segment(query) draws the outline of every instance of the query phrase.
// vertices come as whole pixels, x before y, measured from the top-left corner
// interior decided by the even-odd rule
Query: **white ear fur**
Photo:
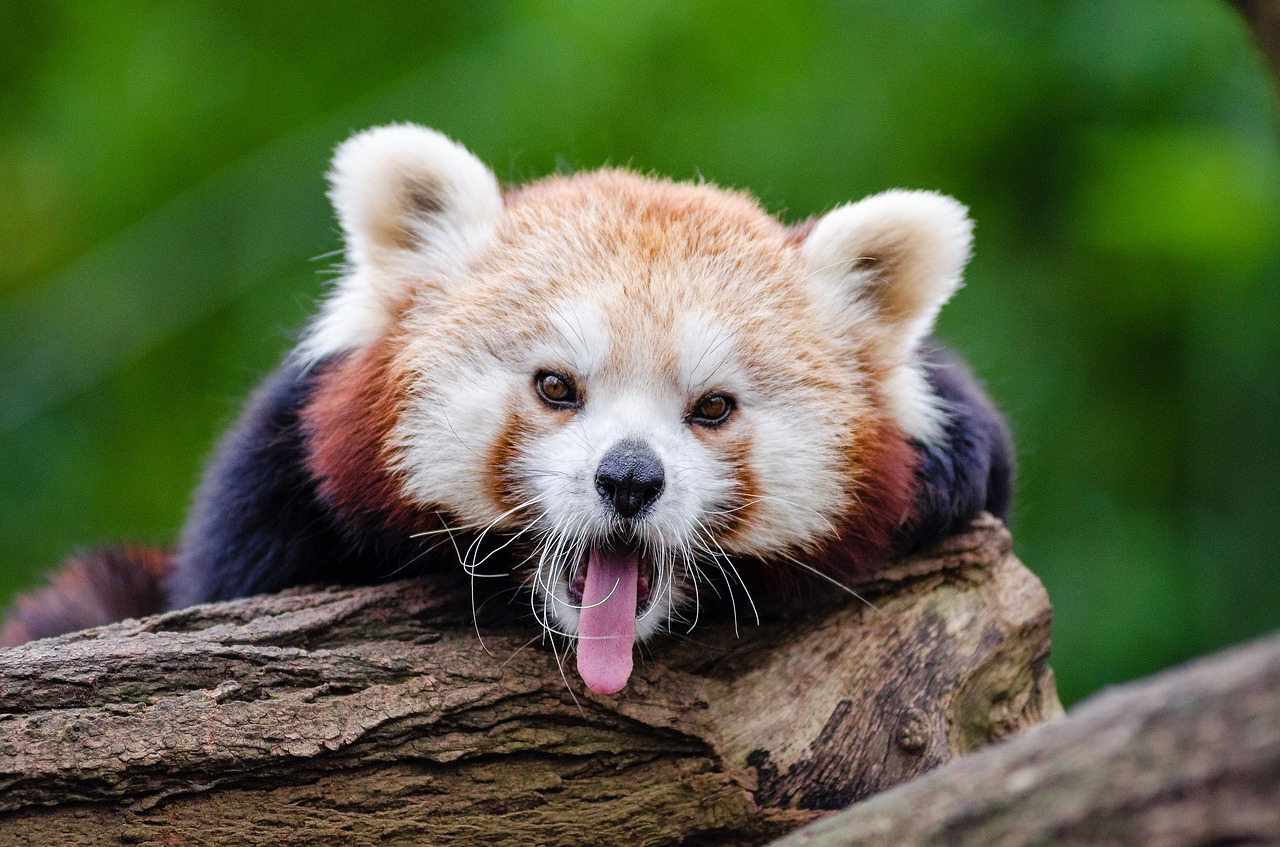
[[[892,413],[909,434],[927,441],[939,435],[943,416],[916,360],[920,344],[931,331],[940,308],[962,284],[962,272],[971,252],[972,224],[963,205],[948,197],[933,192],[892,190],[837,208],[821,218],[800,246],[812,269],[810,285],[825,313],[836,317],[842,331],[856,332],[868,342],[881,364],[889,368],[884,391]]]
[[[875,195],[855,203],[839,207],[822,217],[802,244],[802,251],[814,271],[814,278],[823,288],[838,287],[834,293],[868,320],[888,330],[885,353],[908,357],[931,330],[939,310],[962,283],[961,273],[970,255],[973,228],[964,206],[951,198],[931,192],[894,190]]]
[[[414,125],[404,124],[375,128],[356,134],[337,148],[329,174],[329,195],[344,233],[347,265],[297,352],[306,362],[367,344],[379,338],[416,284],[442,286],[461,273],[489,241],[503,208],[500,190],[493,173],[468,151],[438,132]]]

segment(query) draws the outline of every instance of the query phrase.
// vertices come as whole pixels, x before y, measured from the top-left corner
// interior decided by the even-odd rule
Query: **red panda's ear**
[[[810,279],[822,301],[868,336],[888,366],[908,362],[931,330],[940,308],[962,284],[962,272],[971,252],[972,226],[964,206],[949,197],[930,192],[894,190],[834,209],[817,221],[800,246],[813,271]]]
[[[369,129],[352,137],[338,147],[329,173],[330,197],[343,232],[346,247],[344,272],[325,302],[319,316],[298,350],[302,357],[313,361],[333,353],[364,346],[380,337],[416,287],[448,285],[477,256],[492,235],[503,208],[500,190],[493,173],[468,151],[438,132],[414,125],[402,124]]]

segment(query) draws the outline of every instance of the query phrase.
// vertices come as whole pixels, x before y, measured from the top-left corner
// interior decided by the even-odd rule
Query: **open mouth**
[[[653,573],[653,562],[646,556],[640,554],[637,572],[637,593],[636,614],[638,618],[650,605],[650,592]],[[583,607],[587,580],[589,553],[585,551],[567,587],[568,598],[571,604],[578,607]],[[616,551],[625,551],[627,545],[609,545],[608,549]]]
[[[606,694],[615,693],[624,687],[632,670],[636,619],[650,603],[653,564],[649,557],[642,555],[638,544],[606,542],[591,545],[568,585],[569,600],[580,608],[577,653],[578,671],[591,691]]]

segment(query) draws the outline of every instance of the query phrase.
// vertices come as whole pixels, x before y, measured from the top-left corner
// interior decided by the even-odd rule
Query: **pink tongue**
[[[616,693],[624,687],[632,670],[632,649],[634,644],[639,560],[636,552],[610,551],[592,547],[588,559],[582,609],[579,622],[578,669],[583,680],[593,692],[604,694]]]

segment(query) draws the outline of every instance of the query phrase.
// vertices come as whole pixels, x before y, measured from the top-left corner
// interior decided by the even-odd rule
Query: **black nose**
[[[624,440],[613,446],[600,461],[595,478],[596,487],[602,497],[612,505],[621,518],[633,518],[659,497],[664,487],[664,471],[660,460],[648,446],[642,442],[633,440]]]

